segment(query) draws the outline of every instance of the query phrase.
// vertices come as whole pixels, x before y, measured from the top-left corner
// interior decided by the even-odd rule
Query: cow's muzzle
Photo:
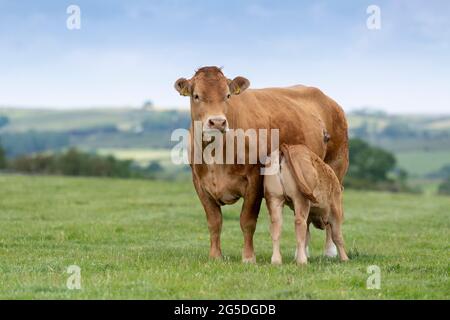
[[[223,116],[216,116],[212,117],[209,117],[206,121],[205,128],[208,130],[217,130],[223,133],[227,131],[228,127],[228,123],[226,118]]]

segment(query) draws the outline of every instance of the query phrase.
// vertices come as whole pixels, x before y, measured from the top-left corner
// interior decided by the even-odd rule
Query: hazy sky
[[[173,83],[179,76],[190,77],[195,69],[204,65],[224,66],[224,73],[231,78],[240,75],[247,77],[255,88],[270,86],[285,86],[300,83],[319,87],[336,100],[347,110],[368,106],[379,108],[394,113],[402,112],[425,113],[450,113],[450,1],[416,1],[412,0],[372,1],[299,1],[230,0],[218,1],[182,0],[126,1],[107,0],[63,1],[46,0],[34,1],[0,0],[0,105],[54,107],[137,106],[147,99],[152,99],[159,107],[188,106],[188,99],[180,97],[173,89]],[[81,29],[71,31],[66,28],[67,8],[72,3],[81,7]],[[367,15],[366,10],[373,3],[381,8],[381,30],[369,30],[366,25]]]

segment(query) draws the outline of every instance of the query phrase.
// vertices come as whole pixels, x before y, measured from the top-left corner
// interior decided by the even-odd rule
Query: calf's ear
[[[241,93],[247,89],[250,85],[250,81],[243,77],[239,76],[231,80],[228,81],[228,82],[231,94],[237,95]]]
[[[175,82],[174,87],[182,96],[190,96],[191,94],[191,88],[190,81],[184,78],[180,78]]]

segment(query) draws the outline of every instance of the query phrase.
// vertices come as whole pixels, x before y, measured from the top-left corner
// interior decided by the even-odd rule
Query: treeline
[[[152,162],[145,167],[136,165],[133,161],[116,159],[112,156],[104,156],[80,151],[72,148],[64,152],[46,153],[39,153],[31,155],[24,155],[7,159],[4,149],[0,145],[0,169],[27,174],[41,174],[75,176],[89,176],[131,178],[146,178],[175,180],[180,176],[186,179],[188,167],[174,169],[170,172],[163,172],[166,170],[157,162]],[[378,147],[372,146],[360,139],[351,139],[349,147],[350,166],[344,182],[346,188],[370,190],[382,190],[394,192],[420,192],[420,190],[412,188],[408,185],[408,176],[406,171],[398,168],[393,154]],[[440,178],[445,180],[438,189],[440,194],[450,194],[450,167],[443,167],[440,172]]]
[[[433,174],[429,174],[434,178],[438,178],[443,179],[443,182],[439,185],[438,189],[438,193],[441,194],[446,195],[450,195],[450,165],[443,166],[440,170]]]
[[[419,190],[411,188],[407,183],[408,175],[406,171],[398,168],[395,156],[390,152],[378,147],[372,146],[368,143],[360,139],[350,139],[349,144],[349,160],[350,164],[348,172],[344,180],[345,187],[356,189],[362,189],[383,190],[395,192],[419,192]]]
[[[12,172],[27,174],[62,175],[67,176],[83,176],[88,177],[92,176],[101,177],[134,178],[154,178],[154,174],[162,170],[158,164],[152,163],[146,167],[141,167],[134,165],[133,161],[127,160],[119,160],[112,156],[103,156],[80,151],[74,148],[72,148],[64,152],[52,153],[40,153],[32,155],[25,155],[16,157],[12,159],[6,159],[4,150],[0,146],[0,168]]]
[[[420,189],[411,187],[408,183],[408,175],[406,171],[397,167],[396,159],[392,153],[381,148],[372,146],[360,139],[350,139],[349,150],[350,166],[344,181],[345,186],[354,189],[377,190],[382,190],[394,192],[420,192]],[[450,164],[427,176],[428,178],[441,180],[441,182],[438,188],[438,193],[444,195],[450,195]]]

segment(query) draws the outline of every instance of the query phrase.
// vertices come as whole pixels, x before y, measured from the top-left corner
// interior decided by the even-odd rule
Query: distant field
[[[75,110],[58,110],[8,109],[0,110],[0,114],[4,114],[10,118],[11,122],[6,129],[8,132],[20,132],[29,130],[44,131],[63,131],[96,127],[108,125],[121,124],[126,125],[140,120],[139,115],[146,112],[137,109],[125,108],[111,108],[109,109],[97,109]]]
[[[152,161],[156,161],[160,162],[163,166],[172,166],[171,157],[171,153],[170,149],[139,149],[135,148],[131,149],[115,148],[103,148],[96,151],[100,154],[107,155],[112,155],[117,158],[123,160],[133,160],[142,165],[148,165]]]
[[[240,261],[242,236],[239,225],[239,206],[224,207],[223,241],[224,261],[211,261],[207,258],[209,242],[204,213],[190,183],[174,183],[147,181],[51,177],[0,176],[0,298],[100,298],[143,298],[158,299],[162,298],[295,299],[343,298],[380,299],[446,299],[450,299],[449,271],[450,197],[345,191],[346,221],[344,225],[344,234],[351,261],[344,263],[322,257],[323,233],[314,229],[312,243],[312,258],[306,267],[298,267],[293,262],[294,246],[293,215],[286,211],[282,247],[285,265],[277,267],[270,265],[271,246],[265,205],[261,213],[255,238],[257,265],[243,265]],[[381,268],[381,290],[366,290],[367,268],[372,264]],[[66,272],[68,265],[78,265],[81,269],[81,290],[67,290],[66,283],[69,276]]]
[[[431,152],[423,151],[395,152],[395,155],[398,161],[400,167],[406,170],[412,176],[425,176],[425,175],[439,170],[445,165],[450,165],[450,150],[446,151],[429,151]]]

